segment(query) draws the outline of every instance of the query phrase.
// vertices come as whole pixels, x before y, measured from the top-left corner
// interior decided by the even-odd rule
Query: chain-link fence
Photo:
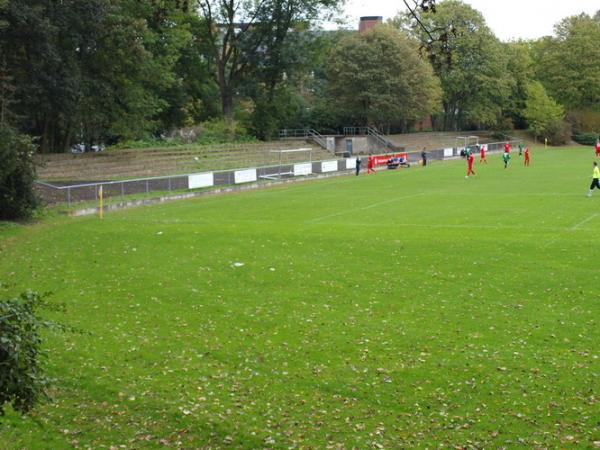
[[[156,196],[162,193],[170,193],[195,189],[206,189],[246,183],[258,183],[302,176],[312,176],[320,174],[340,172],[352,169],[347,159],[333,159],[328,161],[297,163],[291,163],[246,169],[214,171],[188,174],[114,181],[104,181],[85,183],[52,183],[41,181],[36,181],[36,189],[43,200],[49,203],[64,203],[69,207],[84,202],[98,202],[101,195],[106,202],[128,199],[144,198],[150,196]]]
[[[36,189],[43,200],[49,203],[64,203],[70,210],[75,204],[79,208],[84,202],[89,202],[91,206],[96,206],[101,195],[107,205],[126,200],[133,200],[185,192],[198,189],[209,190],[227,186],[233,186],[250,183],[258,185],[265,182],[301,177],[337,174],[354,170],[356,158],[338,158],[325,161],[316,161],[301,163],[287,163],[246,169],[214,171],[179,175],[112,181],[102,181],[86,183],[52,183],[41,181],[36,181]],[[464,146],[427,151],[427,160],[440,160],[459,157]],[[503,149],[505,142],[485,143],[488,152],[497,152]],[[414,164],[421,160],[421,151],[408,152],[408,161]],[[511,146],[515,146],[522,141],[510,140]]]

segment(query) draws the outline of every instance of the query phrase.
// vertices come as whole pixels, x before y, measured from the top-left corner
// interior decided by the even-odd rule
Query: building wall
[[[429,115],[425,117],[420,121],[415,124],[415,131],[432,130],[433,126],[432,119],[430,115]]]
[[[359,33],[363,33],[371,29],[375,26],[382,23],[384,17],[380,16],[364,16],[366,17],[361,17],[359,23]]]
[[[372,153],[375,154],[380,154],[391,153],[393,151],[380,144],[373,138],[369,136],[343,136],[335,138],[335,150],[336,154],[343,154],[347,151],[346,143],[347,139],[352,141],[352,151],[353,155],[359,154],[364,155]]]

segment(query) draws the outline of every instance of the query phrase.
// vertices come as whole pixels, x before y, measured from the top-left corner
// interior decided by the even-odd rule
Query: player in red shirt
[[[470,153],[467,159],[468,167],[468,169],[467,174],[465,178],[468,178],[470,174],[475,175],[475,173],[473,169],[474,157],[473,153]]]
[[[374,168],[375,164],[374,158],[371,154],[368,158],[368,167],[367,165],[368,170],[368,174],[372,173],[370,172],[376,173]]]
[[[506,153],[510,153],[511,147],[509,142],[506,142],[504,145],[504,152]]]
[[[486,149],[484,144],[483,143],[480,147],[480,164],[483,163],[487,164],[486,153]]]
[[[524,151],[524,155],[525,159],[524,160],[524,164],[525,166],[529,166],[530,161],[529,150],[528,146],[526,146]]]
[[[600,156],[600,138],[598,138],[596,143],[595,146],[595,155],[596,157]]]

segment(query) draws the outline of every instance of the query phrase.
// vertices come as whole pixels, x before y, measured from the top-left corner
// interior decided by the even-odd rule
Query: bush
[[[600,131],[600,112],[587,109],[582,110],[572,110],[567,113],[567,119],[572,125],[575,135]]]
[[[559,120],[561,121],[556,121],[549,124],[546,129],[546,137],[551,145],[564,145],[568,143],[571,137],[571,126],[568,122],[564,120]]]
[[[240,122],[234,121],[229,121],[221,119],[213,119],[202,123],[200,136],[195,142],[199,144],[214,144],[238,142],[252,142],[257,140],[248,134],[247,130]]]
[[[583,145],[595,145],[595,144],[598,139],[600,135],[597,133],[580,133],[576,134],[573,134],[572,139],[576,142]]]
[[[511,119],[506,117],[498,119],[492,128],[492,139],[499,141],[506,141],[511,139],[512,131],[515,128]]]
[[[164,135],[161,137],[150,137],[140,140],[130,140],[121,142],[113,146],[114,149],[133,149],[156,148],[165,148],[192,144],[207,145],[214,144],[256,142],[256,138],[248,134],[246,128],[238,121],[233,121],[229,122],[221,119],[213,119],[196,126],[183,128],[171,131],[168,135]]]
[[[564,108],[548,95],[545,89],[541,83],[537,81],[533,81],[527,84],[527,95],[526,106],[523,115],[527,121],[529,129],[536,138],[546,138],[555,145],[559,145],[567,142],[570,136],[570,125],[562,119],[565,117]]]
[[[44,373],[42,361],[47,354],[41,347],[41,339],[40,332],[42,328],[61,327],[54,323],[41,320],[38,316],[39,308],[54,309],[63,309],[58,306],[49,304],[37,293],[29,291],[16,298],[0,299],[0,415],[4,415],[4,407],[10,403],[15,410],[21,413],[26,413],[40,400],[46,396],[46,390],[49,380]]]
[[[511,130],[506,129],[504,130],[494,130],[491,136],[494,140],[499,141],[507,141],[511,139]]]
[[[35,169],[33,158],[35,147],[30,137],[18,134],[15,130],[3,124],[0,129],[0,220],[17,220],[30,218],[37,204],[36,197],[33,190],[33,183],[35,179]]]

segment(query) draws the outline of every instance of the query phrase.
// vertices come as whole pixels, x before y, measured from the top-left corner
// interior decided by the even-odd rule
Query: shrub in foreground
[[[29,291],[16,298],[0,298],[0,415],[4,415],[4,408],[10,404],[14,410],[24,414],[31,410],[35,404],[46,396],[46,390],[49,380],[44,372],[43,360],[46,356],[46,351],[41,348],[42,341],[40,333],[43,328],[61,328],[57,324],[40,319],[38,315],[40,309],[63,309],[56,305],[52,305],[45,301],[42,296],[34,292]]]

